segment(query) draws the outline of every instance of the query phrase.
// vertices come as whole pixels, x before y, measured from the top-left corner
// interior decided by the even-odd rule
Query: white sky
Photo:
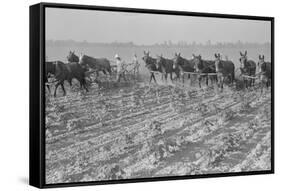
[[[105,11],[82,10],[74,9],[46,8],[46,39],[61,40],[72,40],[81,41],[86,40],[90,42],[127,42],[131,41],[137,44],[148,44],[161,43],[170,40],[173,42],[183,41],[192,42],[200,42],[204,43],[208,40],[215,42],[236,42],[240,40],[243,42],[270,42],[271,34],[270,21],[243,20],[241,19],[227,19],[202,17],[180,16],[136,13],[113,12]]]

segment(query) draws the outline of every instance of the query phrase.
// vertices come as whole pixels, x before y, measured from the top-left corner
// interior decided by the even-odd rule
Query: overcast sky
[[[134,13],[100,11],[71,9],[51,8],[46,8],[46,40],[72,40],[81,41],[86,40],[89,42],[112,42],[116,41],[121,42],[133,42],[136,44],[148,44],[161,43],[170,40],[175,43],[179,41],[196,42],[204,43],[208,40],[215,42],[236,42],[239,40],[243,42],[270,42],[271,36],[270,21],[263,21],[213,18],[203,17],[180,16]]]

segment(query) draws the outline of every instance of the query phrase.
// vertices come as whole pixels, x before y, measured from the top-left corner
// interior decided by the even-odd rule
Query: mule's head
[[[247,59],[247,51],[245,51],[244,55],[241,51],[240,54],[241,57],[239,59],[240,63],[242,68],[245,68],[246,67]]]
[[[86,61],[85,63],[85,55],[81,53],[79,56],[79,61],[78,62],[85,70],[89,70],[90,69],[88,64],[87,63]]]
[[[264,55],[259,55],[259,59],[257,65],[258,72],[262,72],[263,68],[264,67],[262,67],[265,62],[264,59]]]
[[[158,69],[163,65],[164,61],[164,59],[162,55],[158,56],[160,55],[157,55],[156,62],[156,68]]]
[[[150,59],[149,51],[145,52],[147,51],[144,51],[144,57],[143,55],[142,59],[145,63],[146,65],[149,64],[149,57]]]
[[[79,62],[79,58],[76,54],[75,56],[75,51],[69,51],[69,55],[67,56],[67,60],[70,62]]]
[[[221,68],[221,56],[219,53],[214,55],[215,57],[215,68],[216,72],[219,72]]]
[[[173,69],[176,69],[180,63],[181,62],[181,58],[180,53],[176,54],[178,53],[175,53],[175,57],[173,59]]]
[[[202,61],[203,63],[201,55],[196,56],[196,55],[193,54],[192,56],[192,60],[194,64],[194,69],[197,73],[198,72],[203,69],[203,65]]]

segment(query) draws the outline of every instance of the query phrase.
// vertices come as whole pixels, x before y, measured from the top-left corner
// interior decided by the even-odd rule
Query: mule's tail
[[[107,70],[110,76],[112,74],[112,70],[110,65],[109,68]]]
[[[110,62],[111,61],[107,60],[107,67],[108,65],[107,69],[106,69],[110,76],[111,76],[112,72],[112,68],[110,64]]]
[[[235,82],[235,67],[233,67],[232,76],[232,83]]]

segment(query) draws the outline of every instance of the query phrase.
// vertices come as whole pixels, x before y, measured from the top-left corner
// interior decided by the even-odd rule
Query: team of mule
[[[153,79],[156,84],[155,73],[160,73],[163,81],[167,81],[168,74],[170,76],[170,80],[172,81],[181,79],[183,84],[186,75],[189,80],[191,76],[197,75],[198,85],[201,89],[201,83],[204,78],[207,86],[208,86],[210,80],[213,85],[215,82],[222,91],[225,83],[233,84],[235,80],[235,66],[233,62],[229,60],[223,60],[221,55],[219,53],[214,54],[214,60],[209,60],[203,59],[201,55],[192,55],[192,59],[183,58],[180,53],[175,53],[174,57],[171,59],[166,58],[161,55],[159,55],[154,58],[151,56],[149,51],[144,51],[144,55],[141,59],[145,62],[145,66],[150,72],[150,83]],[[67,64],[60,61],[48,62],[45,63],[45,76],[46,86],[50,93],[50,84],[55,83],[54,97],[58,87],[61,86],[64,96],[66,93],[64,86],[64,81],[68,81],[69,85],[72,86],[72,80],[75,79],[79,81],[81,89],[88,91],[86,80],[87,74],[95,73],[97,78],[100,72],[106,75],[112,76],[112,67],[109,60],[105,58],[96,58],[83,54],[77,56],[74,51],[70,51],[67,57]],[[247,58],[247,50],[244,53],[240,52],[240,70],[244,80],[243,82],[245,87],[248,88],[255,85],[255,80],[258,75],[262,85],[262,92],[264,87],[269,87],[271,83],[271,63],[264,60],[264,55],[260,55],[257,64],[254,61]],[[55,80],[51,82],[47,82],[51,75]],[[173,73],[176,76],[173,78]]]

